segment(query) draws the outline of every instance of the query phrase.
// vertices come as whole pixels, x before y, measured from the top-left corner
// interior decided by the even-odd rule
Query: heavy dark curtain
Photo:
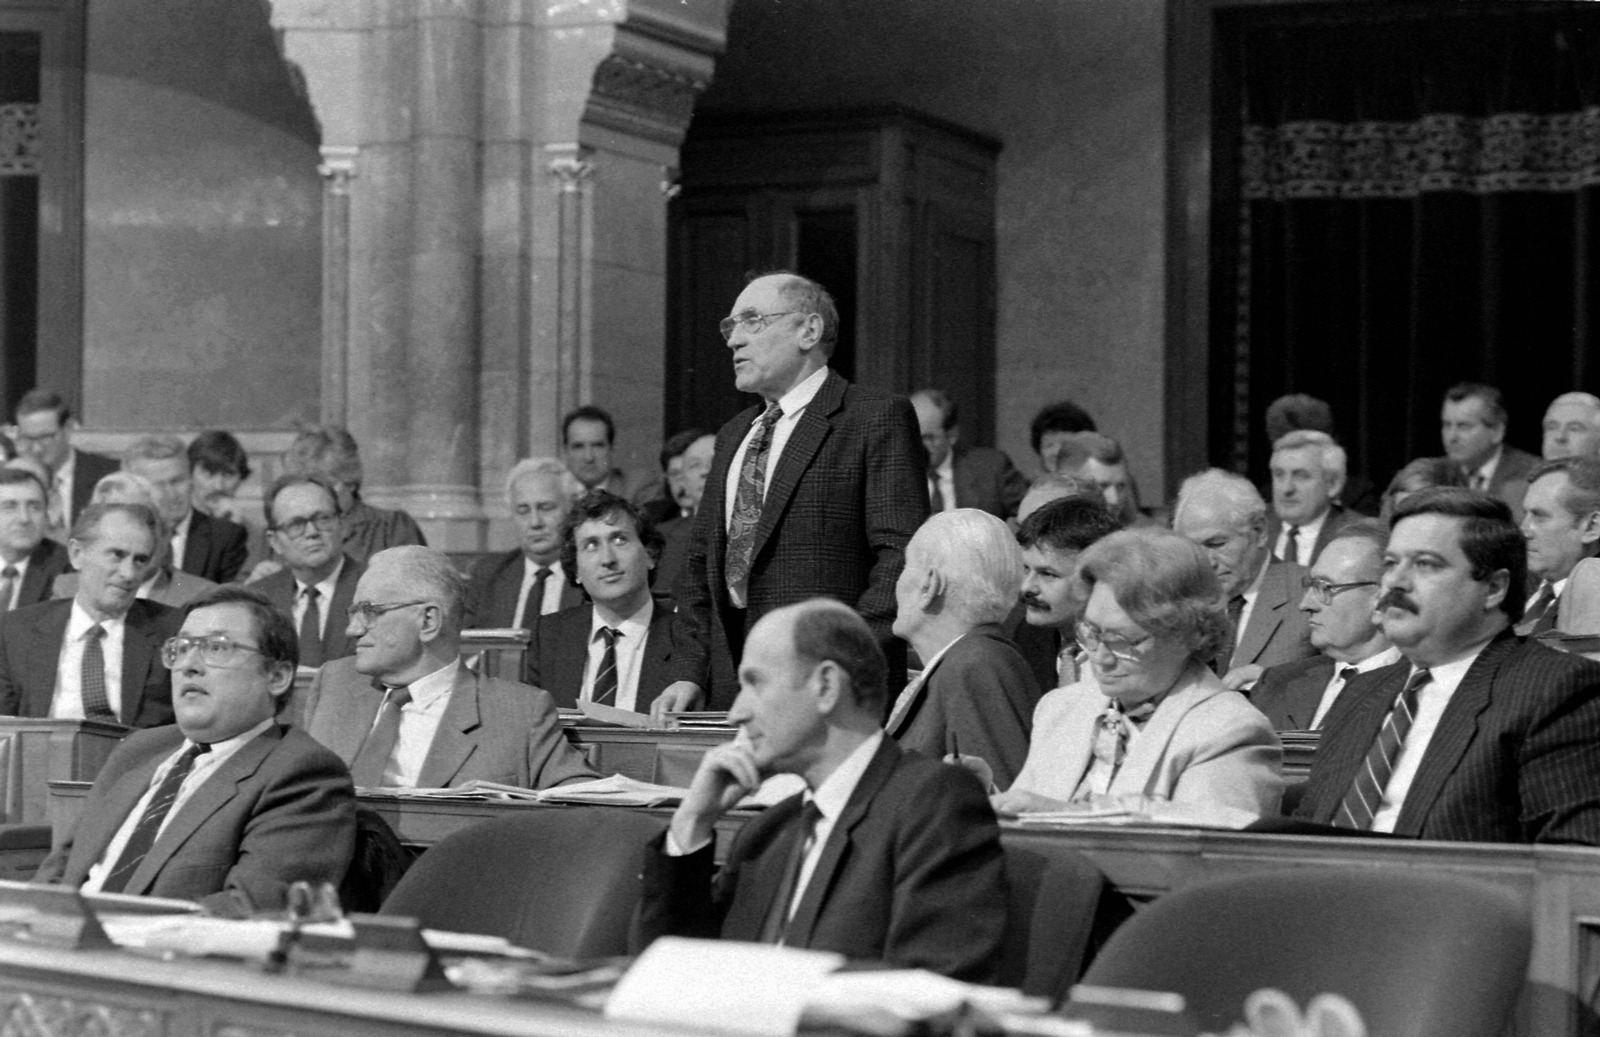
[[[1592,360],[1600,305],[1600,4],[1393,4],[1242,11],[1219,20],[1212,306],[1211,457],[1262,479],[1270,450],[1261,418],[1268,402],[1286,392],[1306,392],[1330,401],[1354,467],[1379,485],[1410,458],[1438,453],[1441,393],[1459,380],[1486,381],[1504,390],[1513,417],[1507,439],[1537,453],[1542,412],[1554,395],[1574,389],[1600,390],[1600,362]]]

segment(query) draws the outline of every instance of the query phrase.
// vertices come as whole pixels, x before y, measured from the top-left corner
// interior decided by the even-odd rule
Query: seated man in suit
[[[351,859],[355,838],[355,798],[344,764],[302,731],[276,722],[290,696],[295,672],[296,635],[286,619],[254,590],[223,586],[195,604],[176,636],[162,644],[162,660],[173,672],[176,724],[132,734],[115,750],[100,773],[76,823],[62,835],[33,880],[97,892],[113,892],[197,900],[223,915],[283,909],[290,883],[339,883]]]
[[[1399,663],[1352,679],[1331,710],[1296,817],[1326,825],[1442,840],[1600,844],[1600,664],[1515,637],[1511,627],[1523,614],[1526,571],[1525,546],[1505,503],[1466,489],[1442,488],[1417,492],[1397,506],[1386,553],[1378,610],[1383,629],[1405,658]]]
[[[201,597],[218,585],[213,581],[173,568],[170,542],[165,535],[170,528],[164,520],[161,524],[162,535],[157,539],[156,555],[145,579],[136,592],[137,597],[180,609]],[[96,486],[90,503],[128,503],[139,504],[159,513],[156,493],[147,480],[130,472],[120,471],[104,476]],[[54,598],[71,598],[76,594],[79,578],[77,572],[65,572],[54,579]]]
[[[291,620],[297,629],[300,665],[315,667],[328,660],[347,657],[354,652],[354,642],[345,632],[345,615],[363,570],[361,563],[343,552],[343,517],[334,488],[321,477],[286,475],[277,478],[262,500],[270,543],[286,567],[250,583]]]
[[[1243,476],[1212,468],[1183,481],[1174,512],[1174,530],[1202,547],[1219,579],[1236,632],[1235,641],[1218,656],[1217,669],[1227,687],[1238,691],[1252,686],[1266,667],[1313,656],[1307,617],[1295,607],[1303,593],[1301,582],[1307,571],[1296,563],[1274,560],[1269,549],[1266,506],[1257,489]]]
[[[1532,470],[1524,499],[1520,528],[1526,540],[1529,573],[1538,583],[1528,600],[1523,619],[1516,628],[1524,636],[1546,633],[1556,627],[1562,598],[1577,564],[1600,550],[1600,460],[1590,456],[1571,456],[1544,462]]]
[[[176,568],[215,583],[230,583],[242,568],[248,553],[248,533],[244,526],[200,512],[193,507],[191,497],[191,469],[185,444],[174,436],[146,436],[136,441],[123,457],[123,470],[146,479],[154,491],[157,510],[169,530],[171,549],[170,556]]]
[[[1042,687],[1062,687],[1080,680],[1081,658],[1074,631],[1085,603],[1079,598],[1075,571],[1080,554],[1093,543],[1122,526],[1100,499],[1074,496],[1052,501],[1032,513],[1020,526],[1015,537],[1022,549],[1023,579],[1020,595],[1025,627],[1014,638]],[[1029,656],[1028,647],[1039,646],[1044,666]]]
[[[47,530],[63,537],[76,526],[76,518],[88,504],[91,492],[98,480],[120,467],[114,458],[76,449],[71,442],[78,426],[65,399],[54,391],[36,388],[25,394],[15,407],[16,445],[20,454],[31,457],[44,465],[49,473]]]
[[[504,554],[483,558],[474,567],[467,593],[465,628],[521,628],[531,630],[540,616],[582,604],[584,594],[568,580],[559,562],[562,548],[562,528],[578,484],[560,461],[550,458],[520,460],[507,475],[506,494],[521,540],[520,546]]]
[[[346,427],[329,425],[303,427],[284,455],[284,472],[302,477],[317,476],[333,489],[341,518],[342,540],[340,544],[343,553],[363,565],[372,554],[389,547],[411,544],[426,545],[425,536],[413,518],[403,510],[381,509],[368,504],[360,497],[363,469],[356,440]]]
[[[979,508],[1003,519],[1012,517],[1028,487],[1028,479],[1018,471],[1004,452],[994,448],[968,445],[960,441],[959,412],[956,403],[940,390],[929,388],[914,392],[910,398],[915,410],[924,447],[927,451],[931,509],[934,513],[962,508]]]
[[[980,757],[990,765],[998,781],[1009,786],[1026,759],[1033,711],[1042,691],[1017,647],[998,628],[1017,601],[1022,581],[1021,550],[1003,520],[975,508],[935,514],[919,529],[908,546],[904,568],[896,586],[897,611],[892,631],[913,646],[924,667],[896,699],[885,729],[901,746],[939,759],[952,753]]]
[[[1523,495],[1527,487],[1528,474],[1539,459],[1530,453],[1504,443],[1508,417],[1502,392],[1493,386],[1475,383],[1460,383],[1446,391],[1441,414],[1442,438],[1446,454],[1457,465],[1470,488],[1479,490],[1504,501],[1512,508],[1514,520],[1520,521]]]
[[[1064,437],[1057,459],[1057,474],[1075,477],[1090,485],[1125,529],[1149,522],[1139,509],[1136,490],[1121,446],[1116,440],[1096,432],[1081,432]]]
[[[32,473],[19,469],[0,468],[0,571],[0,612],[38,603],[50,599],[53,580],[69,568],[68,551],[64,546],[44,535],[47,512],[46,489]]]
[[[742,733],[706,754],[687,794],[654,852],[647,852],[636,935],[644,942],[665,934],[777,943],[929,970],[975,982],[993,979],[1005,925],[1004,869],[995,820],[977,781],[968,772],[902,751],[882,730],[886,664],[873,632],[848,606],[830,599],[816,599],[770,611],[752,629],[740,667],[741,690],[729,715]],[[769,775],[798,773],[808,789],[768,809],[741,829],[713,882],[716,819]]]
[[[355,641],[355,656],[325,664],[311,685],[306,703],[307,731],[348,763],[357,787],[448,787],[479,779],[534,789],[598,777],[564,736],[551,698],[545,691],[503,680],[479,677],[460,662],[460,637],[464,581],[443,552],[410,545],[379,552],[370,559],[349,609],[349,634]]]
[[[1304,581],[1305,591],[1298,607],[1309,614],[1310,638],[1319,655],[1267,668],[1251,692],[1251,702],[1268,717],[1276,730],[1320,729],[1330,709],[1351,677],[1396,663],[1401,655],[1389,642],[1374,614],[1383,570],[1383,556],[1389,533],[1378,520],[1362,520],[1345,525],[1326,546]]]
[[[1545,461],[1550,461],[1568,457],[1600,458],[1600,398],[1586,392],[1569,392],[1556,397],[1548,407],[1543,422],[1542,454]]]
[[[57,599],[11,611],[0,618],[0,715],[97,720],[137,727],[155,727],[173,722],[170,676],[159,659],[159,646],[177,631],[182,617],[177,610],[135,596],[152,563],[162,526],[154,511],[140,504],[92,504],[81,513],[68,544],[69,557],[79,573],[78,591],[72,599]]]
[[[1309,430],[1290,432],[1275,443],[1271,461],[1273,509],[1267,529],[1274,557],[1309,568],[1342,525],[1359,517],[1338,502],[1345,486],[1346,452],[1325,433]]]
[[[602,490],[588,492],[573,504],[564,526],[562,563],[592,601],[541,618],[534,626],[527,655],[526,683],[549,691],[558,707],[574,708],[581,700],[644,713],[670,681],[666,666],[671,657],[672,612],[651,599],[651,574],[662,547],[662,537],[640,510],[623,498]]]
[[[666,518],[655,523],[664,540],[654,583],[658,596],[669,597],[673,594],[675,584],[686,563],[694,526],[694,518],[699,508],[714,455],[716,435],[697,429],[690,429],[667,439],[661,453],[671,507]],[[650,506],[641,506],[641,511],[654,521]]]

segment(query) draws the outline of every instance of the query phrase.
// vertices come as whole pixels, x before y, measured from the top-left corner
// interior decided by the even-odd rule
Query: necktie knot
[[[15,579],[19,575],[19,571],[12,565],[6,565],[0,572],[0,577],[9,580]]]
[[[309,602],[315,602],[320,597],[320,593],[318,589],[315,585],[307,585],[303,591],[304,598]]]
[[[1359,675],[1359,670],[1353,666],[1344,666],[1339,671],[1339,676],[1345,683]]]
[[[548,566],[541,566],[537,568],[535,575],[536,580],[541,581],[547,580],[553,570]]]
[[[99,624],[94,624],[85,632],[84,637],[86,641],[91,642],[98,641],[107,635],[104,627]]]
[[[603,626],[599,629],[598,634],[606,643],[607,647],[613,647],[618,639],[624,636],[623,632],[619,629],[607,626]]]
[[[398,709],[409,703],[412,699],[412,694],[408,686],[400,686],[387,689],[387,704]]]

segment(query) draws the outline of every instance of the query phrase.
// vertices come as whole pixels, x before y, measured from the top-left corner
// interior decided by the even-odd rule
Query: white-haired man
[[[1212,468],[1187,479],[1181,487],[1174,513],[1174,531],[1202,547],[1218,577],[1237,633],[1232,649],[1219,656],[1217,667],[1227,685],[1236,691],[1253,685],[1264,668],[1314,655],[1307,616],[1295,607],[1302,596],[1301,581],[1307,570],[1296,563],[1273,559],[1268,538],[1266,504],[1254,486],[1243,476]]]
[[[467,628],[533,628],[539,617],[581,604],[585,599],[582,590],[568,581],[560,563],[564,525],[570,505],[581,486],[562,462],[554,458],[532,458],[519,461],[507,475],[506,493],[521,545],[505,553],[481,559],[474,567],[468,586],[465,623]]]
[[[1023,656],[999,629],[1019,597],[1023,573],[1021,550],[1005,521],[976,508],[934,514],[916,533],[907,547],[906,563],[895,587],[897,610],[892,632],[909,642],[923,662],[923,670],[896,699],[886,728],[902,747],[938,757],[954,754],[981,757],[990,765],[997,785],[1008,788],[1027,757],[1032,714],[1042,690]]]
[[[1543,422],[1542,456],[1544,460],[1549,461],[1567,457],[1600,457],[1600,398],[1586,392],[1569,392],[1556,397],[1548,407]]]
[[[1338,502],[1345,485],[1347,461],[1345,451],[1326,433],[1314,430],[1296,430],[1276,440],[1270,466],[1272,481],[1273,511],[1269,519],[1268,535],[1274,557],[1308,568],[1313,565],[1325,546],[1344,525],[1360,517]]]

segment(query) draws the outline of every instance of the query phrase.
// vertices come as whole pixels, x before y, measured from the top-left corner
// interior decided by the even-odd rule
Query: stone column
[[[592,304],[592,283],[594,255],[593,224],[593,188],[594,166],[589,157],[592,150],[576,144],[546,145],[547,167],[556,187],[558,210],[557,254],[558,266],[556,337],[557,382],[556,411],[563,414],[592,399],[594,375]]]
[[[321,417],[323,422],[344,425],[347,420],[347,363],[349,330],[350,194],[359,149],[354,146],[322,146],[322,163],[318,169],[324,178],[323,219],[323,248]]]

